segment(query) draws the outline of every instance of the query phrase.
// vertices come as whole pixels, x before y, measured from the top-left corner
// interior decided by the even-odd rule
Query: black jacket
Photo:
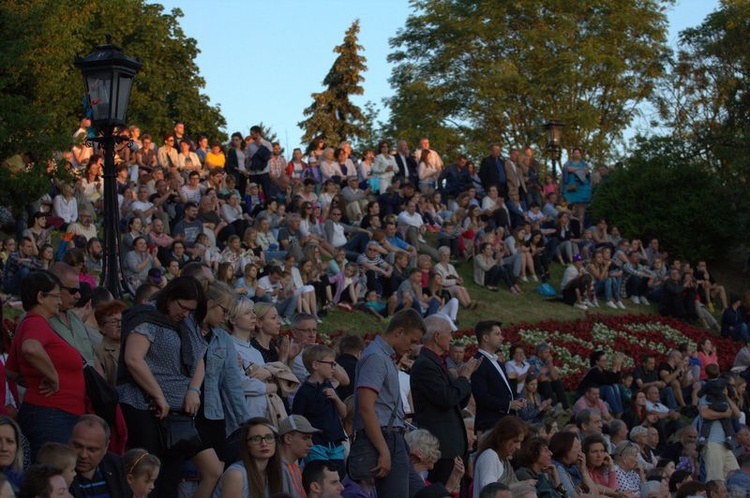
[[[428,430],[437,437],[440,443],[441,459],[451,459],[457,456],[464,457],[467,450],[467,441],[461,411],[467,404],[471,395],[471,387],[468,379],[461,377],[454,379],[433,352],[423,348],[412,367],[410,377],[411,392],[414,405],[414,423],[420,428]]]
[[[396,163],[399,169],[398,174],[402,181],[407,180],[416,186],[417,186],[419,181],[418,170],[418,166],[416,160],[410,155],[406,155],[406,165],[402,159],[401,155],[397,153],[395,156]]]
[[[509,414],[515,415],[515,411],[510,409],[510,404],[514,398],[510,381],[506,384],[494,364],[485,357],[479,367],[471,377],[471,387],[475,400],[476,405],[475,430],[480,431],[491,430],[500,419]],[[500,367],[508,380],[504,365],[499,362]],[[481,353],[477,353],[476,358],[482,357]]]
[[[116,454],[108,452],[103,458],[98,467],[107,485],[108,492],[111,498],[131,498],[132,494],[127,483],[122,458]],[[86,496],[80,487],[81,481],[81,475],[76,475],[70,487],[70,491],[74,498],[83,498]]]

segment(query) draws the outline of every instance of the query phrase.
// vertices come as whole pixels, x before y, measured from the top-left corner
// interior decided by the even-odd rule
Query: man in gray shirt
[[[377,336],[363,352],[356,367],[354,428],[358,438],[367,436],[379,454],[374,474],[378,496],[402,496],[409,484],[409,454],[404,438],[405,426],[396,361],[414,345],[420,342],[426,328],[422,318],[414,309],[406,309],[395,314],[384,333]]]

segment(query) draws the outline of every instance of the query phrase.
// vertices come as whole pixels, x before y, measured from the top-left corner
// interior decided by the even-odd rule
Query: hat
[[[254,182],[252,182],[248,184],[247,187],[258,187],[258,184]]]
[[[573,260],[574,262],[579,261],[583,261],[583,258],[581,254],[576,254],[573,256]]]
[[[294,431],[307,434],[319,433],[323,431],[313,427],[305,417],[300,415],[291,415],[279,422],[278,429],[280,435],[284,435]]]

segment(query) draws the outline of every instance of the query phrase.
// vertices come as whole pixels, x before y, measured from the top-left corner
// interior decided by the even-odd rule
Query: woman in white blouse
[[[391,184],[391,180],[398,170],[398,169],[395,159],[390,153],[390,148],[388,142],[383,139],[379,144],[379,149],[380,153],[375,158],[372,168],[372,173],[378,180],[378,185],[380,193],[385,193]]]
[[[65,225],[76,222],[78,219],[78,207],[76,199],[73,195],[74,191],[72,186],[66,183],[61,185],[61,192],[55,196],[52,203],[54,215],[62,219]]]

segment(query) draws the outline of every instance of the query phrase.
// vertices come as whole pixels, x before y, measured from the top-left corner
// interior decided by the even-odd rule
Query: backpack
[[[534,290],[541,295],[547,297],[555,297],[556,293],[555,289],[548,283],[543,283]]]

